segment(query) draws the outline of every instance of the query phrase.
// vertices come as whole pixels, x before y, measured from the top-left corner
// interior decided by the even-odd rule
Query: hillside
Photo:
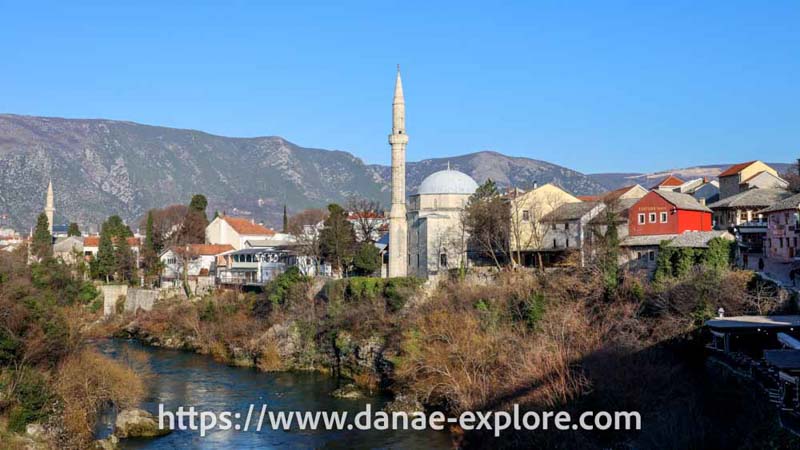
[[[6,224],[25,230],[33,224],[43,205],[47,180],[52,177],[56,193],[56,222],[77,221],[85,228],[99,223],[110,214],[118,214],[128,221],[136,220],[150,208],[188,200],[193,193],[203,193],[209,198],[209,209],[248,215],[278,225],[284,202],[292,212],[308,207],[320,207],[332,202],[342,202],[353,195],[378,199],[386,205],[389,201],[389,167],[366,164],[348,152],[300,147],[280,137],[236,138],[217,136],[199,131],[152,126],[123,121],[50,118],[0,114],[0,217],[5,216]],[[553,164],[525,158],[514,158],[491,152],[482,152],[445,159],[434,159],[408,164],[409,194],[430,173],[445,168],[447,164],[471,174],[480,183],[489,176],[503,185],[528,185],[534,182],[555,182],[576,193],[591,193],[603,188],[582,174]]]

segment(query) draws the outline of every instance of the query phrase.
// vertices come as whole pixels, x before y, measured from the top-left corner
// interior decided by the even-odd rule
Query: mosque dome
[[[472,194],[477,190],[478,186],[476,182],[468,175],[459,171],[447,169],[433,173],[424,179],[418,188],[418,194]]]

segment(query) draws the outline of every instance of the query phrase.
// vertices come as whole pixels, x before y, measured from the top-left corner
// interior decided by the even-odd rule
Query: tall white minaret
[[[388,136],[392,154],[391,162],[392,166],[392,191],[390,215],[390,232],[388,277],[399,277],[406,276],[408,264],[406,207],[405,202],[405,155],[408,139],[405,128],[405,107],[400,70],[398,64],[393,104],[393,116],[392,133]]]
[[[51,236],[53,232],[53,228],[54,212],[55,211],[54,204],[54,194],[53,189],[52,180],[50,180],[48,187],[46,199],[46,205],[44,209],[45,214],[48,220],[48,225]]]

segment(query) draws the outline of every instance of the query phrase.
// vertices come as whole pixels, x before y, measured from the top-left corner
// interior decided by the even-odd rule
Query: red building
[[[643,197],[629,209],[629,236],[678,234],[688,231],[712,231],[712,211],[700,203],[690,195],[664,190],[654,190]]]

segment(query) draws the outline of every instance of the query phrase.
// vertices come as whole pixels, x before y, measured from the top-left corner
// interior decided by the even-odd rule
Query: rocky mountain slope
[[[159,127],[121,121],[50,118],[0,114],[0,216],[6,224],[25,231],[32,226],[42,208],[48,179],[52,178],[56,195],[56,222],[77,221],[85,228],[98,224],[110,214],[118,214],[128,221],[135,221],[150,208],[187,202],[193,193],[203,193],[209,198],[209,209],[253,217],[277,225],[285,202],[291,211],[343,201],[354,195],[378,199],[386,205],[389,199],[389,167],[368,165],[347,152],[300,147],[280,137],[234,138],[217,136],[199,131]],[[534,182],[555,182],[579,194],[601,190],[602,186],[579,173],[550,163],[524,158],[514,158],[491,152],[482,152],[445,159],[433,159],[408,164],[409,194],[430,173],[450,166],[470,174],[480,183],[490,176],[502,185],[528,186]]]

